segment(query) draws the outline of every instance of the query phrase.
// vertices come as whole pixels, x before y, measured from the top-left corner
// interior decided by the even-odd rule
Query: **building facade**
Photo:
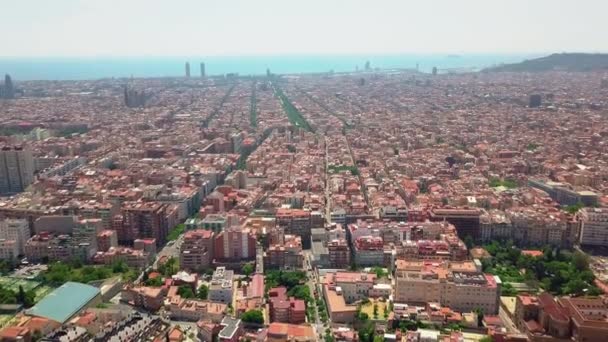
[[[494,314],[498,313],[501,282],[497,277],[481,273],[473,262],[443,262],[439,263],[434,261],[412,261],[398,260],[396,264],[395,279],[395,303],[420,304],[432,302],[436,302],[460,312],[469,312],[477,308],[482,308],[486,314]]]
[[[579,212],[580,230],[580,245],[599,246],[604,246],[608,245],[608,208],[584,208]]]
[[[27,220],[19,219],[7,219],[0,222],[0,239],[3,239],[15,241],[16,246],[17,250],[17,255],[24,255],[24,250],[25,244],[31,235],[29,225]]]
[[[11,146],[4,146],[0,148],[0,195],[7,195],[22,192],[34,181],[34,162],[31,150],[25,147]]]
[[[192,271],[197,271],[210,268],[213,260],[214,249],[214,233],[209,230],[193,230],[185,232],[180,251],[180,268]]]

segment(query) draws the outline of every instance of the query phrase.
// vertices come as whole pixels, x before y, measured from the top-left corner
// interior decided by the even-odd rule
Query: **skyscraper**
[[[530,96],[529,103],[529,107],[532,108],[540,107],[542,103],[542,99],[540,94],[533,94],[531,95]]]
[[[125,84],[124,91],[124,102],[127,107],[132,108],[140,107],[144,107],[146,102],[147,98],[145,91],[138,91],[134,89],[130,88]]]
[[[205,63],[203,62],[200,63],[200,68],[201,78],[204,78],[206,76],[205,69]]]
[[[432,75],[437,75],[437,70],[438,72],[437,67],[433,67],[432,70]]]
[[[186,62],[185,67],[186,77],[188,77],[189,78],[191,74],[190,73],[190,66],[189,62]]]
[[[5,146],[0,149],[0,194],[12,194],[24,191],[34,180],[34,166],[32,153],[29,149],[22,147],[17,147]]]
[[[5,80],[4,85],[0,87],[0,98],[6,99],[10,99],[14,98],[14,93],[15,93],[13,84],[10,75],[6,74],[5,76]]]

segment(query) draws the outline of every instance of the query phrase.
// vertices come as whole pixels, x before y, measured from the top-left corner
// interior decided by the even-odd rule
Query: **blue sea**
[[[540,56],[536,55],[422,55],[409,54],[405,55],[294,55],[276,56],[176,57],[143,57],[57,58],[28,58],[0,57],[0,75],[10,74],[14,80],[78,80],[120,77],[169,77],[184,76],[185,62],[189,60],[191,67],[191,75],[195,77],[200,75],[200,62],[205,62],[207,76],[235,73],[241,75],[261,75],[266,73],[267,68],[278,74],[313,73],[333,71],[338,72],[348,72],[363,69],[366,61],[370,62],[372,68],[392,69],[397,68],[418,68],[422,72],[430,72],[434,66],[440,69],[465,68],[473,68],[477,69],[507,63],[513,63]]]

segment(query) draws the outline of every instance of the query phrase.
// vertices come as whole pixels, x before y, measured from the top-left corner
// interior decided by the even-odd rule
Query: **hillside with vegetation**
[[[485,72],[539,72],[552,70],[575,71],[608,70],[608,54],[590,53],[561,53],[559,54],[552,54],[548,56],[523,61],[519,63],[506,64],[489,68],[482,70]]]

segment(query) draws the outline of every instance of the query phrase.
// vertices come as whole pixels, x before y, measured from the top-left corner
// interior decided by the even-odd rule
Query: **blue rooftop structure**
[[[101,293],[98,288],[85,284],[73,282],[67,282],[46,296],[32,308],[26,311],[28,315],[43,317],[56,321],[63,324],[76,314]]]

